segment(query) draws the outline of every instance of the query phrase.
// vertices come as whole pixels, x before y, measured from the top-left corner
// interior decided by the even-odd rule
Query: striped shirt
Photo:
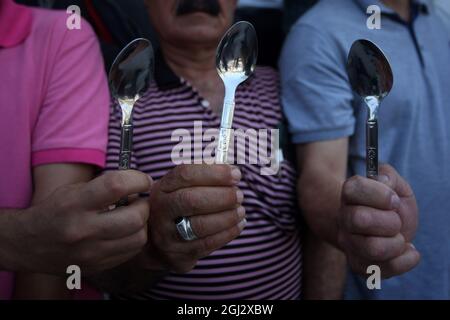
[[[301,278],[302,268],[301,245],[296,219],[296,173],[292,164],[285,160],[280,163],[280,172],[275,175],[260,175],[261,164],[247,164],[239,165],[244,179],[238,184],[245,196],[243,204],[247,215],[247,224],[240,236],[221,249],[200,260],[192,271],[186,274],[169,274],[146,292],[122,298],[145,299],[184,299],[188,300],[229,299],[299,299],[301,292]],[[185,81],[175,76],[161,58],[155,73],[156,81],[136,105],[134,111],[134,129],[132,167],[150,175],[157,181],[175,166],[171,157],[172,149],[179,143],[171,140],[173,130],[184,129],[194,134],[194,121],[202,121],[202,131],[220,128],[220,119],[208,106],[198,92]],[[254,76],[238,88],[236,95],[236,105],[233,129],[276,129],[282,120],[279,98],[279,86],[277,74],[272,69],[260,67],[256,69]],[[109,137],[109,149],[107,157],[107,170],[117,170],[120,144],[120,125],[121,113],[117,105],[112,108]],[[204,147],[208,144],[201,141]]]

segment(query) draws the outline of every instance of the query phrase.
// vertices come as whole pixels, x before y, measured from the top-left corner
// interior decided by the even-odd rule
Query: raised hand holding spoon
[[[235,104],[235,94],[237,87],[249,77],[253,72],[256,64],[258,52],[258,43],[255,29],[250,23],[242,21],[233,25],[226,33],[222,39],[217,49],[216,60],[216,67],[219,74],[225,85],[225,93],[219,137],[216,153],[216,163],[227,163],[228,150],[231,137],[233,119]]]
[[[113,97],[117,99],[122,111],[121,134],[121,139],[119,163],[119,170],[126,170],[130,168],[130,164],[132,149],[133,121],[132,114],[134,105],[149,86],[153,78],[154,70],[154,52],[151,44],[147,39],[140,38],[132,41],[120,52],[113,63],[109,73],[109,81],[110,87]],[[127,199],[121,199],[118,204],[120,206],[127,204]]]

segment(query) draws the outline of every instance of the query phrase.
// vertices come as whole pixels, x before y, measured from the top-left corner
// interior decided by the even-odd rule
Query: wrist
[[[336,210],[337,214],[330,214],[331,212],[329,210],[327,215],[324,215],[324,219],[318,219],[315,217],[320,216],[317,212],[313,212],[309,215],[304,211],[309,228],[315,237],[323,241],[340,250],[341,249],[339,239],[339,229],[340,229],[338,216],[339,214],[339,210]],[[310,217],[308,220],[308,215]]]
[[[328,177],[326,182],[316,181],[316,175],[301,179],[298,189],[303,191],[299,193],[299,205],[302,210],[304,216],[309,227],[315,236],[335,247],[339,249],[339,233],[340,225],[339,221],[341,205],[341,192],[343,180],[336,178]],[[325,202],[321,199],[327,199]],[[325,188],[324,185],[329,187]]]

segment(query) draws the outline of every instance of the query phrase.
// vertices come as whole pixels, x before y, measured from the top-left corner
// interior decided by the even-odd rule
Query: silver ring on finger
[[[190,219],[187,217],[181,217],[177,219],[176,218],[175,225],[176,223],[176,228],[179,234],[183,240],[188,241],[192,241],[198,239],[193,230]]]

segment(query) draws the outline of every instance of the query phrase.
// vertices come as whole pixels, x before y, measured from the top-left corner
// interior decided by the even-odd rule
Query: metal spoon
[[[393,84],[393,75],[391,67],[388,60],[380,48],[370,41],[365,39],[355,41],[352,46],[348,56],[347,71],[350,83],[354,91],[363,98],[369,110],[366,125],[366,173],[367,177],[378,177],[378,109],[381,102],[391,91]]]
[[[235,94],[237,87],[249,77],[253,72],[256,64],[258,52],[258,44],[256,32],[252,24],[242,21],[233,25],[226,33],[223,37],[217,49],[216,58],[216,68],[225,86],[225,93],[220,130],[216,155],[216,163],[226,163],[231,136],[233,119],[235,104]]]
[[[153,78],[154,68],[154,53],[151,43],[146,39],[140,38],[132,41],[119,53],[113,63],[109,73],[109,84],[113,97],[117,99],[122,111],[121,135],[121,139],[119,163],[119,170],[126,170],[130,168],[130,164],[132,149],[132,136],[133,132],[132,113],[134,105],[148,88],[150,83]],[[127,205],[127,199],[122,199],[118,205]]]

